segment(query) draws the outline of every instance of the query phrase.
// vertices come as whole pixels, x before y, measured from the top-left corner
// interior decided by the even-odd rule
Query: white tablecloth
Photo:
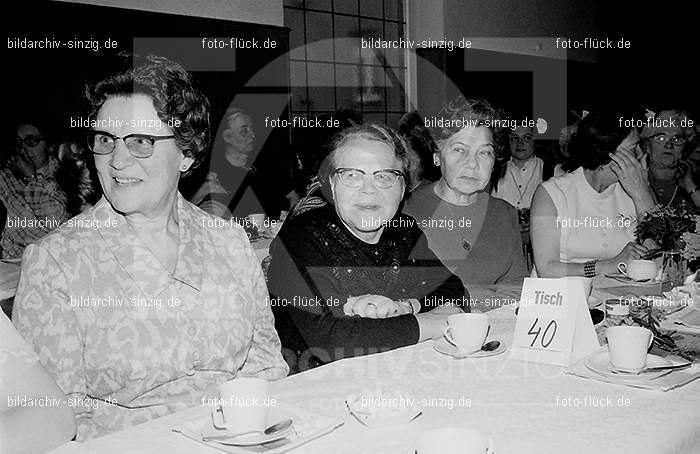
[[[700,452],[700,380],[666,393],[625,387],[564,375],[561,368],[517,361],[509,358],[510,350],[499,356],[474,360],[456,360],[437,353],[429,342],[379,354],[343,360],[275,382],[271,386],[274,397],[296,405],[344,418],[347,423],[334,432],[302,447],[294,452],[331,454],[353,453],[408,453],[421,433],[432,428],[448,425],[473,428],[492,438],[499,454],[552,453],[620,453],[651,454]],[[175,424],[207,415],[207,407],[196,407],[81,444],[73,443],[65,445],[56,452],[125,453],[212,453],[217,452],[170,431]],[[411,392],[416,398],[426,399],[422,416],[407,425],[386,429],[367,429],[347,413],[343,400],[348,394],[374,388],[376,383],[382,383]],[[510,346],[515,320],[512,309],[502,308],[490,312],[492,338],[502,339]]]

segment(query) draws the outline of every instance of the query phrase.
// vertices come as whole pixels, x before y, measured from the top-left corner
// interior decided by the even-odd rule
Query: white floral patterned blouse
[[[105,199],[25,250],[12,319],[18,330],[35,350],[40,360],[65,393],[76,414],[79,440],[95,437],[158,417],[185,407],[201,403],[203,398],[216,396],[216,384],[241,375],[278,379],[287,375],[288,367],[283,359],[260,265],[242,228],[225,223],[195,207],[178,195],[179,248],[174,273],[169,273]]]

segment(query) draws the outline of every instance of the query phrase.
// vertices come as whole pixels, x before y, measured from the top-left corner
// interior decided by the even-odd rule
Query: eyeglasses
[[[33,147],[39,144],[43,139],[42,137],[32,135],[28,135],[23,138],[19,136],[16,136],[16,147],[20,148],[22,144],[26,145],[30,147]]]
[[[686,137],[675,135],[677,136],[668,137],[663,134],[659,134],[651,137],[651,140],[660,145],[665,145],[670,142],[673,147],[679,147],[684,145],[687,141]]]
[[[123,137],[119,137],[103,131],[90,131],[88,134],[87,144],[89,149],[94,153],[98,155],[106,155],[112,153],[116,146],[116,139],[122,140],[132,156],[136,158],[147,158],[152,155],[155,142],[175,138],[175,135],[160,136],[156,136],[144,134],[130,134]]]
[[[333,173],[339,175],[340,181],[345,185],[349,187],[356,188],[361,187],[367,174],[364,170],[353,168],[338,168]],[[372,173],[373,180],[376,187],[384,189],[392,187],[396,184],[399,178],[404,176],[402,171],[394,169],[381,169]]]

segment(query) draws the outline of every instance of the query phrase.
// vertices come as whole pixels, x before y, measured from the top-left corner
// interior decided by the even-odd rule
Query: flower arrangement
[[[695,232],[686,232],[682,234],[682,239],[685,243],[685,247],[683,250],[683,256],[690,261],[700,259],[700,216],[695,216]]]
[[[654,240],[662,251],[684,251],[689,240],[697,242],[697,238],[694,239],[685,234],[691,233],[697,235],[700,231],[697,226],[699,217],[694,215],[685,205],[673,206],[669,206],[657,205],[657,206],[643,214],[638,221],[636,229],[637,240],[641,243],[647,239]]]

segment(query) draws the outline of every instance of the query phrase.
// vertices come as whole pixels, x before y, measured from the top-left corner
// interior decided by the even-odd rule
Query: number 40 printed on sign
[[[515,330],[511,357],[522,360],[566,366],[592,353],[600,348],[589,313],[583,283],[577,280],[559,279],[526,278],[524,282]]]

